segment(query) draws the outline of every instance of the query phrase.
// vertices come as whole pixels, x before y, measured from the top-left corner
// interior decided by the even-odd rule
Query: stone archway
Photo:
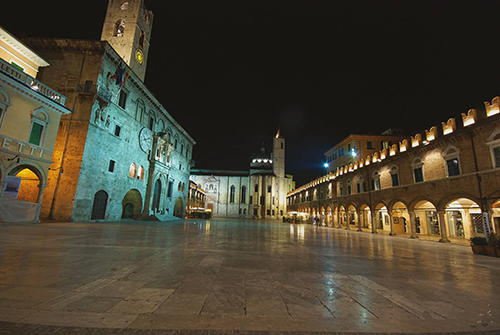
[[[122,218],[126,218],[137,219],[141,215],[142,209],[142,197],[140,193],[137,189],[130,189],[126,194],[122,201]]]
[[[29,165],[19,165],[10,171],[8,175],[21,178],[21,182],[18,194],[17,199],[35,203],[41,202],[41,196],[42,192],[43,178],[41,173],[36,167]]]
[[[183,202],[181,198],[177,198],[177,199],[174,206],[174,216],[179,218],[183,218]]]

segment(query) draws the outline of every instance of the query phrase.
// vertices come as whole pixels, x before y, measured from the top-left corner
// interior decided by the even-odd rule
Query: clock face
[[[152,139],[149,129],[144,128],[140,131],[139,136],[139,143],[141,148],[144,152],[148,152],[151,149]]]
[[[141,65],[143,64],[144,60],[143,54],[141,50],[137,50],[136,53],[136,58],[137,62]]]

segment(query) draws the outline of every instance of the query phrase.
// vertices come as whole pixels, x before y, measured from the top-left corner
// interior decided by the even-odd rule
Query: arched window
[[[244,203],[242,204],[246,203],[246,186],[242,186],[241,189],[241,203]]]
[[[182,185],[180,181],[178,184],[178,191],[181,191],[181,187]]]
[[[365,184],[364,179],[362,175],[359,175],[357,179],[357,193],[361,193],[365,192]]]
[[[11,105],[9,97],[6,91],[3,87],[0,87],[0,129],[1,129],[6,112],[7,108]]]
[[[380,174],[378,171],[374,171],[372,175],[372,190],[380,190],[381,188]]]
[[[423,182],[424,180],[424,170],[423,172],[424,165],[424,161],[420,158],[415,158],[412,163],[411,165],[413,170],[414,182],[416,183]]]
[[[230,203],[234,203],[235,201],[235,187],[233,184],[230,188]]]
[[[491,158],[492,160],[493,168],[500,168],[500,129],[498,128],[489,136],[487,144],[490,149]]]
[[[135,163],[133,163],[130,165],[129,172],[129,177],[134,178],[136,177],[137,173],[137,167]]]
[[[50,122],[48,115],[43,109],[44,108],[40,108],[33,111],[32,116],[32,123],[28,142],[37,145],[42,146],[45,133],[47,126]]]
[[[182,183],[181,191],[184,192],[185,187],[185,183]]]
[[[142,100],[138,99],[137,98],[136,116],[136,120],[139,122],[143,121],[142,120],[145,108],[144,102]]]
[[[144,180],[144,168],[143,166],[139,166],[137,174],[137,179],[142,180]]]
[[[399,186],[399,171],[397,166],[392,166],[390,171],[392,184],[393,187]]]
[[[128,2],[123,2],[120,7],[121,10],[127,10],[128,8]]]
[[[348,179],[347,182],[347,195],[350,195],[352,192],[352,183],[351,179]]]
[[[460,169],[460,165],[459,156],[460,152],[459,149],[454,146],[450,145],[444,150],[443,155],[443,157],[446,163],[447,170],[448,176],[449,177],[457,176],[461,174]]]
[[[120,19],[115,22],[115,31],[114,36],[118,37],[122,37],[124,33],[125,25],[125,20],[121,19]]]

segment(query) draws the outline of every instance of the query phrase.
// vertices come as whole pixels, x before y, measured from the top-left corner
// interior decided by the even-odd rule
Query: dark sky
[[[146,5],[155,14],[146,81],[147,85],[168,111],[198,143],[194,150],[195,168],[248,169],[249,158],[259,150],[263,141],[270,150],[272,137],[279,126],[287,141],[286,168],[300,185],[322,174],[323,153],[350,133],[379,133],[389,128],[401,128],[409,135],[413,135],[471,108],[483,108],[483,102],[500,94],[500,26],[498,22],[500,2],[491,0],[459,1],[427,1],[241,0],[222,1],[214,0],[146,0]],[[107,0],[66,1],[8,1],[3,5],[2,25],[17,36],[99,39],[107,4]],[[5,14],[18,12],[22,6],[22,16]]]

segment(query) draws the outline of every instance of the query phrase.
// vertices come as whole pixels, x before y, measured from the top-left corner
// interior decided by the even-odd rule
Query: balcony
[[[65,104],[66,97],[59,93],[25,73],[19,69],[3,60],[4,59],[0,59],[0,73],[3,73],[11,77],[35,91],[62,105],[66,105]]]

